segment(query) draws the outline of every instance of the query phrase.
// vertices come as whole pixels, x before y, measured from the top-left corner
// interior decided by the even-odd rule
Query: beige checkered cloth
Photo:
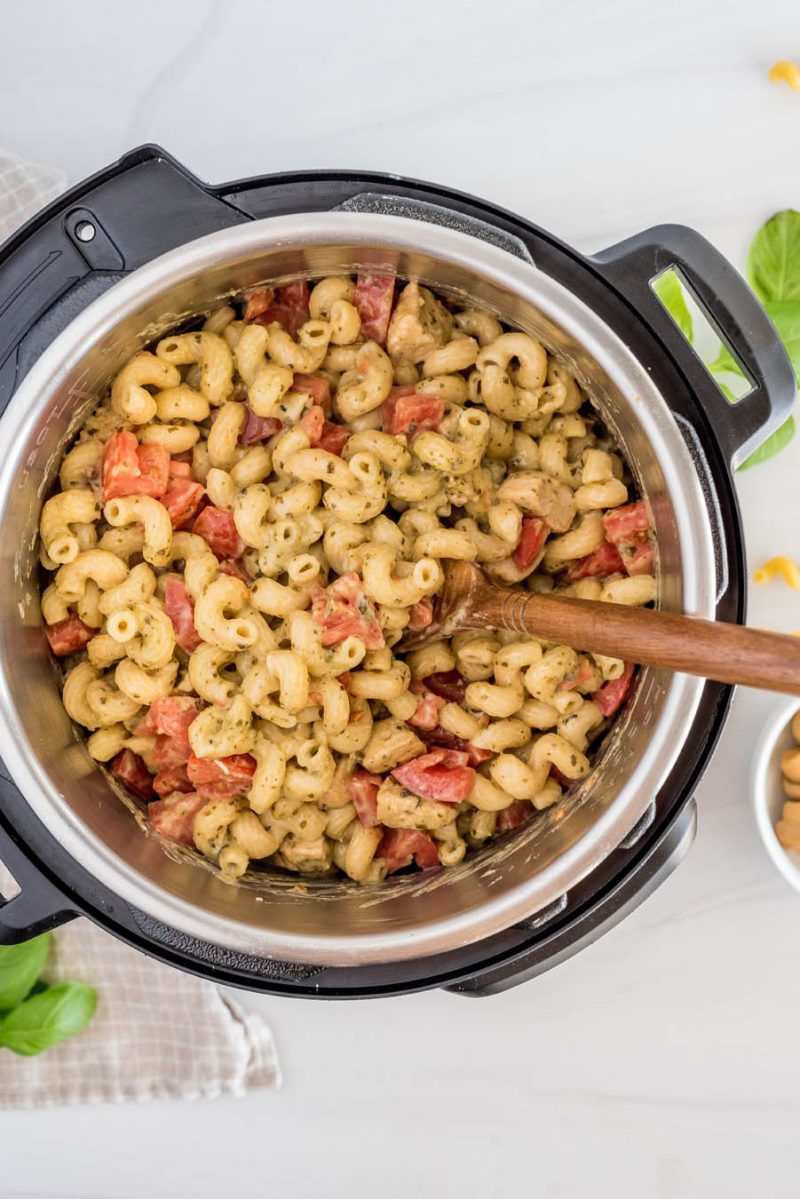
[[[280,1086],[280,1071],[271,1030],[259,1016],[245,1012],[222,990],[150,959],[120,942],[81,918],[56,931],[54,952],[44,975],[49,982],[76,979],[92,984],[98,992],[98,1009],[90,1026],[76,1037],[34,1058],[22,1058],[0,1049],[0,1108],[26,1108],[66,1104],[145,1100],[157,1098],[209,1098],[243,1094],[254,1088]],[[22,162],[0,150],[0,242],[66,186],[64,174]],[[10,896],[16,889],[0,863],[0,896]]]

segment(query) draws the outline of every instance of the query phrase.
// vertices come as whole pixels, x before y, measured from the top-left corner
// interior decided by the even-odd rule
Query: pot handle
[[[120,160],[59,197],[35,215],[0,247],[0,412],[20,381],[17,348],[30,331],[63,296],[63,316],[57,321],[48,316],[46,333],[48,342],[83,308],[125,273],[187,241],[251,219],[203,183],[157,145],[145,145],[123,156]]]
[[[711,243],[689,227],[663,224],[643,232],[598,253],[590,260],[633,308],[647,319],[680,365],[705,410],[728,461],[737,466],[788,418],[794,402],[796,387],[794,371],[773,324],[741,275]],[[650,286],[655,277],[674,267],[686,283],[705,314],[750,381],[752,390],[739,400],[729,402]]]
[[[0,899],[0,945],[12,945],[22,942],[65,923],[80,914],[63,893],[31,862],[4,823],[0,822],[0,863],[5,866],[21,890],[7,900]]]

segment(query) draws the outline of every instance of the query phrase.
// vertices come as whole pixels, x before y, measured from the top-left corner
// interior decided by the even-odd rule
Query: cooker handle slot
[[[5,825],[0,821],[0,860],[19,888],[16,894],[5,900],[0,897],[0,945],[12,945],[22,942],[65,923],[80,914],[69,902],[65,895],[45,877],[27,856]]]
[[[726,456],[733,466],[739,465],[788,418],[794,402],[796,387],[792,366],[772,322],[740,274],[714,246],[692,229],[678,225],[661,225],[645,231],[600,252],[590,260],[631,306],[647,319],[675,359],[699,398]],[[750,392],[735,401],[729,401],[660,301],[652,285],[654,278],[674,267],[751,384]]]

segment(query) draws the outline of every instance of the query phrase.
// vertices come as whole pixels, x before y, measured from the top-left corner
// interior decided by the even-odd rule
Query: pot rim
[[[680,539],[683,611],[714,619],[716,582],[711,531],[701,484],[678,423],[645,369],[614,331],[574,293],[535,266],[466,233],[395,215],[331,212],[271,217],[232,227],[189,242],[135,270],[83,310],[53,342],[19,386],[0,421],[9,451],[0,466],[0,522],[12,501],[21,454],[48,401],[89,347],[102,341],[128,312],[163,293],[167,287],[220,263],[278,247],[347,244],[429,254],[498,284],[552,317],[589,352],[615,385],[630,396],[633,387],[640,421],[653,453],[679,473],[680,487],[669,487]],[[147,880],[93,835],[61,797],[30,745],[12,700],[6,669],[0,662],[0,736],[4,741],[3,757],[14,782],[37,817],[91,875],[119,897],[155,919],[193,937],[247,953],[301,963],[336,966],[396,961],[438,953],[489,937],[543,909],[596,867],[630,832],[675,761],[690,730],[705,682],[688,675],[673,675],[666,685],[660,720],[632,776],[586,834],[535,875],[535,900],[531,879],[484,903],[479,910],[438,919],[418,928],[354,936],[284,933],[204,911]]]

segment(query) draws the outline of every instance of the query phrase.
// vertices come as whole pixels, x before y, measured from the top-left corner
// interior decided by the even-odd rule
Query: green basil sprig
[[[91,1020],[96,1008],[96,993],[93,988],[78,982],[63,982],[31,995],[0,1020],[0,1046],[21,1055],[35,1055],[80,1032]]]
[[[5,1048],[22,1055],[38,1054],[82,1030],[93,1016],[96,1005],[96,994],[93,988],[78,982],[65,982],[50,987],[39,978],[45,966],[51,945],[51,934],[45,934],[19,945],[0,947],[0,1049]]]

